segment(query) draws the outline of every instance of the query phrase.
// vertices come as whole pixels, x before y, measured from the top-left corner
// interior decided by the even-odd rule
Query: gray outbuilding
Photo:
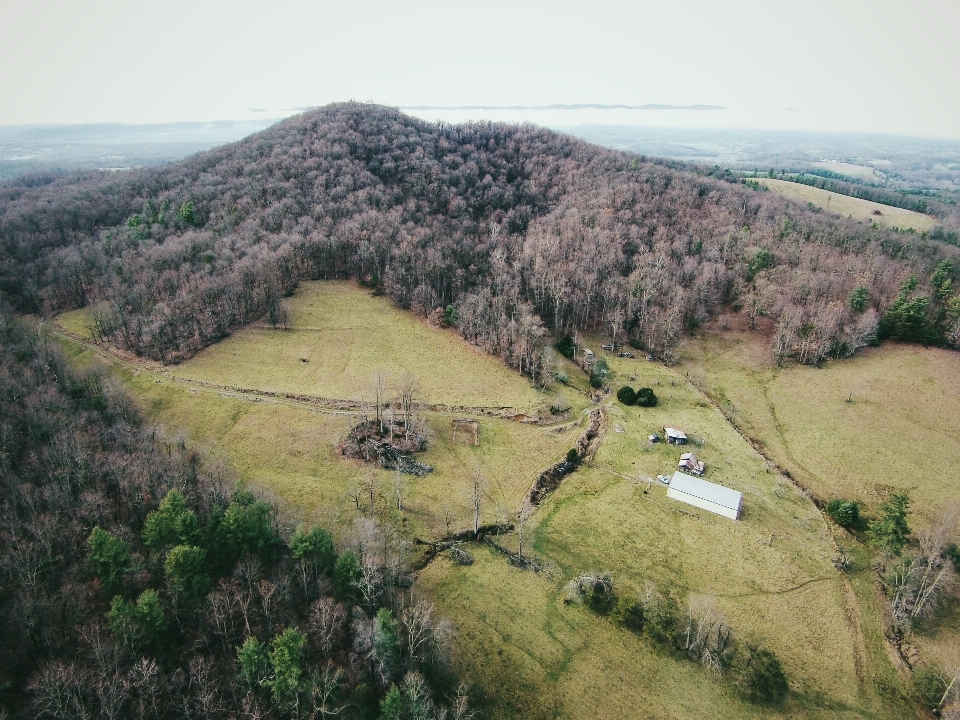
[[[677,471],[673,476],[670,482],[667,497],[698,507],[737,521],[742,505],[742,493],[738,491]]]

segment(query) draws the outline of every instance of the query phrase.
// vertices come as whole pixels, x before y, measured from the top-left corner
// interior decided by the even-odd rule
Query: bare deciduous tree
[[[347,614],[343,606],[330,597],[321,597],[311,606],[309,630],[313,635],[318,646],[324,658],[330,658],[333,651],[343,634],[347,618]]]
[[[481,512],[484,484],[482,473],[479,467],[474,469],[472,476],[472,481],[470,497],[473,513],[474,535],[479,534]]]

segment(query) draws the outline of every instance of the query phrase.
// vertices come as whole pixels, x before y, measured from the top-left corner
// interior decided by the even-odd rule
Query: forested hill
[[[664,357],[680,335],[724,306],[776,320],[775,354],[811,362],[852,352],[880,333],[927,342],[960,345],[960,303],[951,289],[957,248],[832,217],[746,189],[725,173],[654,161],[596,147],[534,126],[429,124],[383,106],[338,104],[300,115],[245,140],[174,164],[119,177],[96,174],[19,182],[0,187],[1,290],[20,311],[50,313],[96,302],[98,331],[135,352],[168,362],[186,358],[245,323],[280,312],[281,301],[302,279],[351,276],[383,290],[400,305],[422,312],[452,305],[461,334],[536,378],[546,368],[546,325],[559,337],[577,330],[602,328]]]

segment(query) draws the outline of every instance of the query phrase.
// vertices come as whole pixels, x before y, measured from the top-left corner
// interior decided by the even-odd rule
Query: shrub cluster
[[[826,506],[826,513],[837,522],[842,527],[849,529],[858,525],[860,521],[860,506],[858,502],[839,499],[831,499]]]
[[[637,405],[643,407],[652,407],[657,405],[658,399],[651,387],[642,387],[635,391],[630,386],[623,386],[618,390],[617,395],[618,400],[625,405]]]
[[[661,593],[649,582],[640,597],[616,593],[610,573],[580,575],[568,584],[566,602],[582,604],[627,630],[673,650],[709,668],[728,680],[746,700],[757,704],[776,705],[783,701],[789,689],[781,663],[772,651],[756,644],[738,641],[731,628],[709,600],[691,595],[684,613],[670,593]]]

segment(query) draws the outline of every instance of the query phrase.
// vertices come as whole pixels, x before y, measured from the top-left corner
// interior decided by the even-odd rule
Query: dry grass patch
[[[775,192],[788,198],[806,203],[810,203],[827,211],[861,220],[875,221],[878,225],[903,229],[911,228],[920,232],[930,230],[938,224],[935,218],[917,212],[852,197],[789,181],[763,178],[756,178],[757,182]]]

